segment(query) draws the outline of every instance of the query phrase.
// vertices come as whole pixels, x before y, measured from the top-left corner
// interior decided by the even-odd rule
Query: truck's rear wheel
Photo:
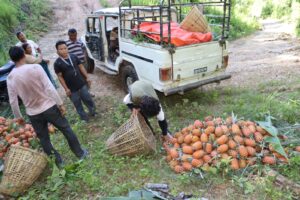
[[[129,86],[133,83],[138,80],[138,77],[136,72],[133,66],[131,65],[127,65],[122,68],[121,79],[123,88],[126,93],[130,92],[129,91]]]

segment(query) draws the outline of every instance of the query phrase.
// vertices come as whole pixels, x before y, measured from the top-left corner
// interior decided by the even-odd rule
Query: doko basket
[[[183,29],[187,31],[193,32],[197,32],[206,33],[211,31],[211,29],[205,17],[198,8],[197,6],[193,6],[193,7],[191,10],[181,23],[180,26]]]
[[[156,150],[156,141],[152,131],[146,123],[143,117],[139,114],[132,117],[111,135],[109,139],[107,140],[106,145],[109,152],[115,155],[132,156],[139,154],[147,154],[151,152]]]
[[[34,182],[39,176],[47,165],[47,156],[43,153],[27,148],[19,146],[11,146],[4,163],[4,168],[2,180],[0,186],[0,193],[10,195],[14,193],[21,193],[31,186]]]

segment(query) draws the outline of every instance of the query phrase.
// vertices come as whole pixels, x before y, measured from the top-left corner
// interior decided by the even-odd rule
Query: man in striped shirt
[[[68,30],[69,41],[68,39],[66,42],[68,48],[68,52],[77,56],[82,64],[85,66],[86,64],[86,60],[85,55],[86,49],[85,45],[81,41],[77,39],[77,33],[76,29],[72,28]]]
[[[82,41],[77,39],[77,30],[74,28],[72,28],[68,30],[69,41],[68,39],[66,42],[66,44],[68,48],[68,52],[71,54],[75,55],[79,58],[80,62],[80,64],[83,64],[88,73],[92,73],[93,69],[92,71],[89,70],[86,55],[86,47]],[[96,96],[92,93],[89,94],[93,97]]]

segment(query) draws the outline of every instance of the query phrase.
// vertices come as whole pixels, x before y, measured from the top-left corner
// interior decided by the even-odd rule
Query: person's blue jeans
[[[87,84],[86,86],[85,84],[82,88],[75,92],[72,92],[70,98],[74,105],[81,119],[85,121],[88,121],[88,116],[84,109],[82,102],[85,104],[89,111],[89,114],[92,116],[96,115],[95,114],[95,110],[96,110],[94,102],[88,90]]]
[[[44,151],[47,155],[53,155],[54,153],[56,163],[58,164],[62,163],[62,159],[60,155],[54,148],[51,143],[48,128],[48,123],[52,124],[61,131],[67,140],[68,143],[70,148],[75,155],[80,158],[84,153],[83,149],[82,149],[77,137],[71,128],[67,120],[64,116],[62,116],[57,105],[56,105],[39,114],[33,116],[29,116],[29,118],[36,133],[40,141],[40,143]]]
[[[43,60],[40,64],[46,73],[48,77],[56,89],[58,88],[56,84],[54,79],[51,74],[48,67],[48,64]]]

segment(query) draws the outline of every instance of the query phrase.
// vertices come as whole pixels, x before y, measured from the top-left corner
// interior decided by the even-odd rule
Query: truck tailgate
[[[190,46],[181,47],[177,48],[173,56],[173,79],[178,81],[188,79],[199,79],[221,68],[222,64],[222,48],[218,42],[211,42],[207,43],[203,43]]]

